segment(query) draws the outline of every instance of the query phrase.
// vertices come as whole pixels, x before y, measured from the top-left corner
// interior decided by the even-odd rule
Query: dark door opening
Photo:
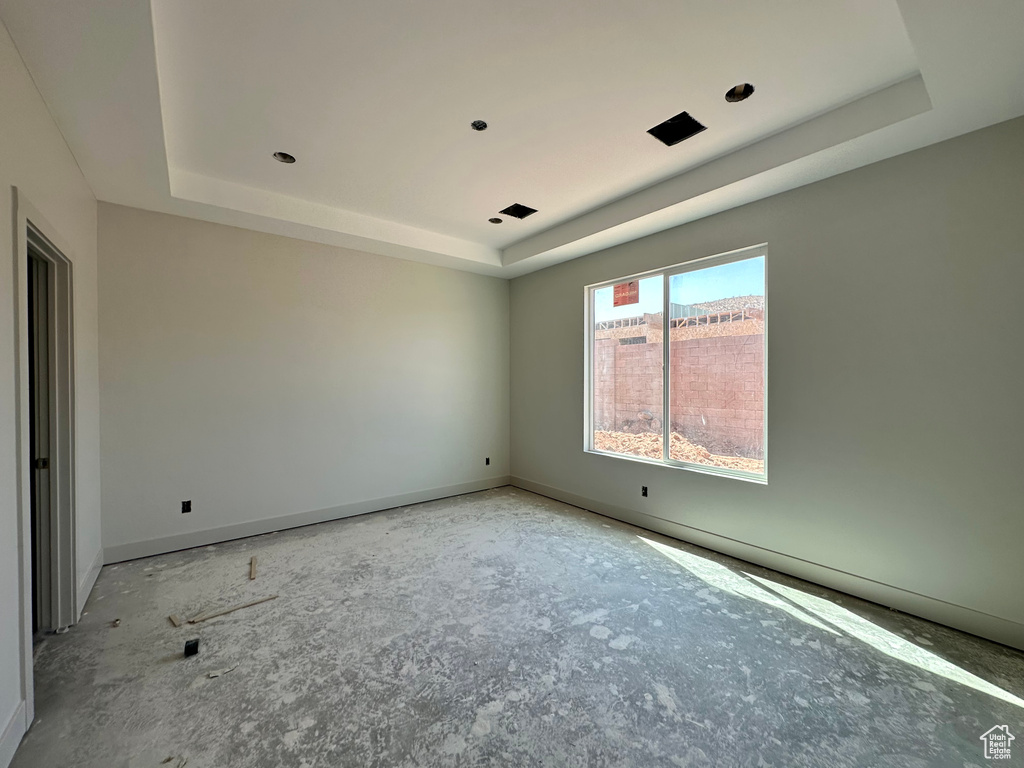
[[[29,359],[28,363],[29,383],[28,389],[30,413],[29,424],[30,466],[32,592],[32,629],[34,637],[42,629],[52,628],[51,601],[51,509],[50,445],[51,441],[52,385],[53,335],[51,324],[51,284],[49,263],[30,248],[28,262],[28,325]]]

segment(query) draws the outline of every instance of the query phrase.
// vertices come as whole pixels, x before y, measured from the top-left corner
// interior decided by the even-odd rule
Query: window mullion
[[[663,405],[662,420],[663,442],[663,454],[662,461],[667,462],[670,455],[670,427],[671,423],[670,412],[670,350],[670,292],[669,285],[670,281],[668,273],[663,273],[663,308],[662,312],[663,332],[663,364],[662,368],[663,386]]]

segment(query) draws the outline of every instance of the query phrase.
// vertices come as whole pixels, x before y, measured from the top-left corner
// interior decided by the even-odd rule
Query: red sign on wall
[[[627,282],[615,285],[613,295],[613,306],[621,306],[639,303],[639,280],[633,280]]]

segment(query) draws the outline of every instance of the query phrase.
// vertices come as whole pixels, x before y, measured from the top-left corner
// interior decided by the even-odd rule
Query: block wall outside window
[[[587,289],[590,374],[588,382],[586,450],[663,462],[669,465],[765,480],[766,341],[765,247],[759,247],[668,268],[655,273],[591,287]],[[639,291],[630,292],[624,284],[638,280]]]

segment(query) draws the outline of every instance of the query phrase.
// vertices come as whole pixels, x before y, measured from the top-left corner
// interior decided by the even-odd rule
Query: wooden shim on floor
[[[179,616],[173,614],[168,617],[170,621],[174,627],[178,627],[182,626],[182,621]]]
[[[250,561],[249,580],[254,580],[256,577],[256,570],[257,560],[256,556],[253,556]]]
[[[198,616],[188,620],[188,623],[194,624],[240,610],[244,608],[251,607],[277,598],[279,595],[272,595],[251,602],[212,612]]]

